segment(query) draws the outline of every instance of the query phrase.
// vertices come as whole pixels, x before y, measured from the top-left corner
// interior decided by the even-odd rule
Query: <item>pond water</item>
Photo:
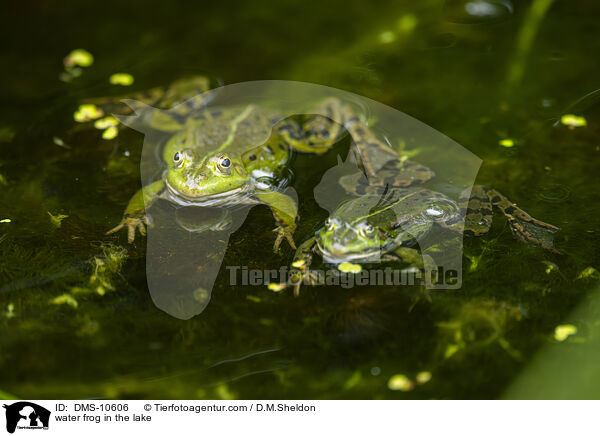
[[[596,2],[481,0],[347,2],[259,2],[196,4],[175,1],[151,6],[142,1],[64,4],[37,3],[7,8],[1,35],[6,44],[0,53],[0,302],[0,389],[6,398],[152,398],[223,399],[274,398],[364,399],[544,397],[598,398],[600,299],[594,291],[600,277],[600,194],[598,178],[600,118],[598,67],[600,5]],[[102,139],[99,131],[80,128],[72,118],[81,100],[150,89],[189,75],[206,75],[214,84],[269,79],[304,81],[347,90],[383,103],[416,118],[459,143],[483,160],[476,182],[497,189],[536,218],[560,227],[554,242],[561,255],[523,244],[512,236],[505,218],[498,212],[488,236],[465,239],[463,285],[460,290],[425,290],[417,286],[304,287],[297,298],[290,289],[276,293],[263,286],[229,286],[229,270],[220,270],[209,306],[200,315],[185,321],[170,316],[153,305],[146,282],[146,241],[138,236],[131,245],[124,234],[104,235],[118,222],[129,199],[141,185],[139,169],[143,135],[124,128],[115,139]],[[242,265],[263,270],[290,264],[294,252],[286,246],[280,256],[272,252],[274,222],[268,207],[252,207],[244,224],[231,237],[223,265]],[[316,160],[299,154],[292,164],[301,220],[294,240],[305,241],[328,216],[313,200],[312,191],[325,170],[336,164],[335,152]],[[95,60],[76,77],[64,76],[63,58],[76,47],[91,51]],[[113,73],[130,73],[136,80],[128,87],[108,83]],[[586,126],[570,127],[566,114],[584,118]]]

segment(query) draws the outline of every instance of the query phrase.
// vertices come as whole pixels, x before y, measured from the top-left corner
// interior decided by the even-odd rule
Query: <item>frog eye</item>
[[[375,227],[370,224],[366,224],[365,226],[360,229],[360,231],[363,235],[364,236],[370,238],[374,236],[376,231]]]
[[[173,158],[173,162],[175,167],[177,168],[180,167],[183,162],[184,158],[184,156],[182,152],[176,152]]]
[[[232,163],[230,158],[226,156],[221,156],[218,161],[217,163],[218,169],[223,173],[228,174],[232,171],[231,170]]]
[[[334,226],[334,224],[333,220],[330,219],[332,218],[327,218],[325,221],[324,226],[325,224],[325,229],[329,231],[329,230],[333,230]]]

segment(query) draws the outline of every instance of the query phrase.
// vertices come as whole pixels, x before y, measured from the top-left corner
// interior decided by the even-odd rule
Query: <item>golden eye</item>
[[[330,219],[332,218],[327,218],[324,223],[326,231],[327,230],[332,230],[334,228],[334,224],[333,220]]]
[[[176,168],[180,167],[183,162],[184,158],[184,156],[182,152],[176,152],[173,158],[173,163]]]
[[[375,235],[376,229],[370,224],[367,224],[359,230],[365,237],[371,238]]]

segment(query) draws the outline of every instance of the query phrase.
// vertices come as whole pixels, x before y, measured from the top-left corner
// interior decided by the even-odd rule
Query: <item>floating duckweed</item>
[[[390,390],[397,391],[401,391],[406,392],[412,390],[414,387],[414,383],[409,378],[402,374],[396,374],[391,377],[388,381],[387,386]]]
[[[556,340],[561,342],[567,339],[570,335],[575,335],[578,331],[577,327],[571,324],[565,324],[561,325],[555,326],[554,337]]]
[[[297,260],[292,263],[292,267],[297,268],[301,268],[306,265],[304,264],[306,263],[305,260]]]
[[[120,123],[119,122],[115,117],[111,116],[109,116],[99,119],[94,122],[94,126],[96,129],[103,130],[108,128],[112,126],[116,126]]]
[[[15,317],[14,309],[14,305],[13,303],[9,303],[7,306],[7,309],[5,313],[5,317],[10,319],[11,318]]]
[[[391,31],[385,31],[379,34],[379,42],[383,44],[388,44],[394,42],[396,39],[396,35]]]
[[[113,126],[112,126],[108,128],[102,133],[102,138],[106,140],[110,140],[115,138],[118,134],[118,130],[117,127]]]
[[[52,299],[50,302],[53,304],[60,305],[65,304],[70,306],[76,309],[78,307],[78,303],[76,299],[71,295],[66,293]]]
[[[424,384],[430,381],[432,377],[432,373],[428,371],[420,371],[416,376],[416,382],[419,384]]]
[[[587,122],[585,118],[583,116],[579,116],[572,114],[566,114],[561,117],[561,122],[564,126],[565,125],[571,129],[573,129],[577,127],[583,127],[587,126]]]
[[[274,292],[279,292],[285,289],[286,285],[282,283],[274,283],[274,282],[268,284],[268,289]]]
[[[115,73],[110,76],[109,81],[111,84],[116,85],[129,86],[133,84],[134,82],[134,78],[131,74],[123,73]]]
[[[542,261],[546,266],[545,273],[548,274],[552,273],[554,271],[558,271],[559,269],[558,265],[555,264],[555,263],[548,261]]]
[[[577,277],[576,279],[583,279],[593,277],[599,277],[600,275],[598,271],[594,267],[590,266],[589,266],[583,270]]]
[[[68,54],[64,59],[64,65],[68,67],[78,66],[83,67],[88,67],[92,65],[94,61],[94,57],[91,53],[84,49],[75,49]]]
[[[12,222],[11,219],[7,218],[0,220],[0,223],[10,223]]]
[[[504,138],[506,139],[502,139],[499,141],[499,145],[504,147],[509,148],[513,147],[515,144],[514,140],[509,138]]]
[[[362,266],[359,264],[355,264],[348,262],[343,262],[338,265],[338,269],[342,272],[349,273],[358,273],[362,271]]]
[[[99,108],[93,104],[82,104],[74,114],[75,121],[80,122],[87,122],[102,117],[104,114],[103,110]]]
[[[48,210],[48,215],[50,216],[50,220],[53,225],[57,228],[60,228],[62,224],[62,220],[63,220],[69,216],[69,215],[62,214],[52,215]]]

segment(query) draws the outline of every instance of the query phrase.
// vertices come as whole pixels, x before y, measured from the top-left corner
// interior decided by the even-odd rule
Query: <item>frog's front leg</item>
[[[255,194],[258,200],[270,207],[272,211],[278,227],[273,231],[277,232],[277,237],[273,248],[275,253],[279,252],[279,247],[284,237],[293,249],[297,249],[292,238],[296,227],[297,213],[297,208],[296,201],[291,197],[283,193],[276,191],[260,191]]]
[[[108,235],[116,232],[126,227],[128,232],[128,242],[131,243],[134,241],[136,228],[138,229],[141,235],[146,235],[145,225],[149,224],[148,219],[145,213],[145,209],[150,207],[153,202],[160,196],[164,189],[164,182],[159,180],[138,190],[130,200],[127,206],[122,219],[118,225],[105,233]]]

